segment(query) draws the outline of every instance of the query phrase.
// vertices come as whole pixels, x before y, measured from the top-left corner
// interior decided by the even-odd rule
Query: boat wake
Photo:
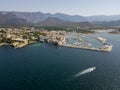
[[[89,73],[95,70],[96,68],[97,67],[92,67],[87,69],[86,69],[73,75],[71,78],[71,76],[67,78],[67,81],[70,81],[75,79],[81,76],[82,75]]]
[[[75,78],[76,76],[76,78],[80,76],[91,72],[95,70],[96,68],[97,67],[92,67],[90,68],[89,68],[77,73],[77,74],[74,75]]]

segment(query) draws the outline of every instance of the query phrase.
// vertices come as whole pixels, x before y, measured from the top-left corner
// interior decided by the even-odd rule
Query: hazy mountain
[[[64,20],[58,18],[48,17],[47,19],[39,23],[41,25],[62,25],[66,23],[70,23],[68,21],[64,21]]]
[[[13,26],[22,25],[27,25],[27,21],[18,17],[12,13],[0,13],[0,25],[9,25],[7,26],[15,25]]]
[[[50,17],[44,21],[40,22],[39,25],[45,25],[52,26],[50,25],[54,26],[56,25],[69,26],[74,26],[85,27],[89,27],[94,26],[94,24],[87,22],[77,22],[65,21],[61,19],[57,18]]]
[[[70,15],[59,13],[57,13],[53,15],[53,17],[57,17],[58,18],[66,21],[77,22],[84,22],[88,20],[85,18],[86,17],[75,15]]]
[[[98,21],[92,23],[96,25],[109,26],[120,26],[120,20],[116,20],[118,21]]]
[[[85,17],[79,16],[77,15],[73,16],[65,14],[60,13],[52,14],[48,13],[34,12],[13,12],[14,14],[21,18],[23,18],[27,20],[28,22],[37,23],[38,23],[45,20],[50,17],[61,19],[65,21],[78,22],[80,22],[87,21]]]
[[[99,25],[120,25],[119,21],[120,19],[120,15],[116,15],[106,16],[103,15],[99,16],[91,16],[87,17],[76,15],[69,15],[61,13],[52,14],[48,13],[36,12],[13,12],[1,11],[0,14],[0,24],[9,25],[25,25],[29,23],[36,24],[47,24],[51,25],[55,24],[53,25],[58,24],[63,24],[65,23],[67,25],[73,25],[71,24],[76,25],[74,24],[78,25],[82,23],[79,22],[83,22],[82,25],[84,24],[86,26],[91,24],[91,23]]]
[[[120,15],[115,15],[107,16],[103,15],[93,16],[86,17],[77,15],[69,15],[61,13],[52,14],[48,13],[36,12],[11,12],[13,13],[17,16],[26,20],[29,22],[36,23],[38,23],[45,20],[50,17],[61,19],[65,21],[78,22],[87,22],[102,21],[115,21],[120,20]]]
[[[98,16],[94,16],[86,17],[88,21],[92,22],[97,21],[115,21],[120,20],[120,15],[112,15],[110,16],[100,15]]]
[[[50,14],[44,14],[40,12],[11,12],[17,16],[26,20],[29,22],[34,23],[38,23],[45,20],[52,15]]]

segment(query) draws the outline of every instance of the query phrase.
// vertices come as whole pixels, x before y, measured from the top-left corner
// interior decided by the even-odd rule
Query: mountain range
[[[88,17],[76,15],[69,15],[61,13],[52,14],[48,13],[36,12],[17,12],[11,11],[13,12],[7,11],[0,11],[0,25],[27,25],[32,24],[36,25],[34,24],[49,25],[65,25],[78,24],[85,23],[83,24],[87,23],[87,25],[104,25],[108,26],[112,25],[113,26],[118,25],[116,26],[120,25],[120,15],[115,15],[107,16],[103,15],[95,16],[88,16]]]

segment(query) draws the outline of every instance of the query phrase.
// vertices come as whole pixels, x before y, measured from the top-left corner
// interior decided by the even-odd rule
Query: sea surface
[[[42,44],[32,44],[20,49],[15,49],[11,47],[7,46],[1,46],[0,49],[0,90],[120,90],[120,35],[112,34],[100,33],[95,35],[101,36],[107,38],[109,43],[113,44],[113,50],[110,52],[102,52],[87,50],[71,48],[52,46],[54,45]],[[95,68],[96,69],[92,70],[91,70],[94,66]]]

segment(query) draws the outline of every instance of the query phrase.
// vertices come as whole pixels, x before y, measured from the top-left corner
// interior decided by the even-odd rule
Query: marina
[[[78,48],[92,50],[100,51],[104,51],[108,52],[112,50],[113,45],[112,45],[106,42],[108,41],[104,38],[93,35],[89,34],[91,35],[76,33],[70,33],[65,35],[65,40],[62,44],[62,46],[74,48]]]

